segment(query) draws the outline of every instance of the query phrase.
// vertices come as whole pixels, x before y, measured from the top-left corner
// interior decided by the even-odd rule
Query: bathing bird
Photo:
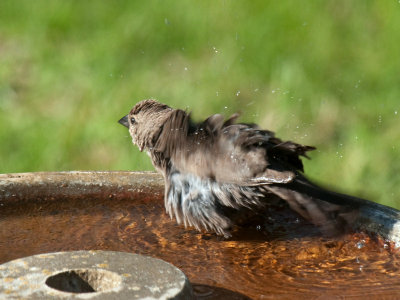
[[[238,113],[226,119],[220,114],[215,114],[200,122],[194,122],[187,111],[172,108],[155,100],[150,99],[139,102],[118,122],[129,129],[133,144],[149,155],[156,170],[164,176],[165,190],[164,200],[167,213],[180,224],[194,227],[198,230],[210,231],[227,238],[231,236],[232,229],[244,216],[248,217],[261,212],[271,200],[277,197],[286,201],[291,209],[319,228],[322,233],[330,236],[339,234],[349,229],[357,213],[357,201],[353,197],[329,191],[314,184],[304,176],[301,157],[308,157],[307,153],[316,148],[289,141],[283,141],[275,136],[274,132],[262,129],[255,124],[237,123]]]

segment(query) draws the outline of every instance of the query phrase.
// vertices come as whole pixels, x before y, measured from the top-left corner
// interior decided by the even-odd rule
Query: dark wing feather
[[[165,158],[171,158],[175,152],[185,148],[186,141],[190,125],[190,115],[182,110],[173,110],[168,118],[159,130],[158,134],[154,136],[154,151],[163,154]]]
[[[305,146],[288,141],[284,142],[274,136],[273,131],[261,130],[254,124],[234,123],[238,115],[234,115],[225,122],[223,116],[218,114],[213,115],[201,123],[197,124],[192,123],[188,114],[180,110],[175,110],[164,125],[155,147],[159,151],[163,152],[181,172],[194,174],[202,178],[210,178],[222,183],[232,183],[242,185],[256,185],[291,182],[295,177],[297,171],[302,171],[303,167],[300,156],[306,156],[306,152],[315,148]]]

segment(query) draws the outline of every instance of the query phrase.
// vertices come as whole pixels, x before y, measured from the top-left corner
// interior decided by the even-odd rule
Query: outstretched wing
[[[274,136],[273,132],[259,129],[255,124],[234,123],[239,115],[234,115],[225,122],[222,115],[217,114],[210,117],[203,122],[198,124],[191,123],[190,119],[184,111],[176,110],[171,116],[160,134],[158,146],[168,156],[175,167],[182,173],[189,173],[204,178],[209,178],[221,183],[231,183],[248,186],[291,182],[295,177],[297,171],[304,171],[300,156],[306,156],[306,152],[316,148],[305,146],[288,141],[284,142]]]

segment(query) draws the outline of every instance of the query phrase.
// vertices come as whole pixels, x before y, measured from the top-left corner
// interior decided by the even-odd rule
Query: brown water
[[[38,200],[34,202],[20,202],[0,206],[0,264],[13,259],[46,252],[77,250],[103,250],[124,251],[148,255],[166,260],[184,271],[194,285],[195,291],[200,299],[313,299],[344,298],[348,299],[365,298],[400,298],[400,257],[393,249],[393,245],[361,233],[349,234],[339,239],[327,239],[320,236],[313,226],[300,219],[284,207],[279,207],[266,213],[264,219],[236,232],[233,239],[225,240],[210,234],[201,234],[178,225],[165,214],[161,196],[138,199],[112,199],[104,200],[90,199]]]

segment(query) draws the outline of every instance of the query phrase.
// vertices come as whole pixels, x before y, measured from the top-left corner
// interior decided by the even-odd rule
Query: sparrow
[[[199,231],[210,231],[227,238],[231,236],[232,228],[240,218],[242,212],[258,214],[273,199],[277,197],[286,201],[290,208],[312,223],[319,227],[322,233],[330,236],[342,233],[350,228],[357,214],[357,203],[353,197],[329,191],[314,184],[304,177],[301,157],[308,157],[306,153],[317,148],[303,145],[290,141],[283,141],[275,136],[274,132],[261,129],[255,124],[237,123],[238,114],[234,114],[226,120],[221,114],[215,114],[198,123],[194,122],[187,111],[172,108],[155,100],[149,99],[137,103],[128,114],[120,119],[119,123],[128,128],[133,144],[149,155],[156,170],[163,175],[165,186],[164,205],[171,218],[175,217],[178,223],[194,227]]]

